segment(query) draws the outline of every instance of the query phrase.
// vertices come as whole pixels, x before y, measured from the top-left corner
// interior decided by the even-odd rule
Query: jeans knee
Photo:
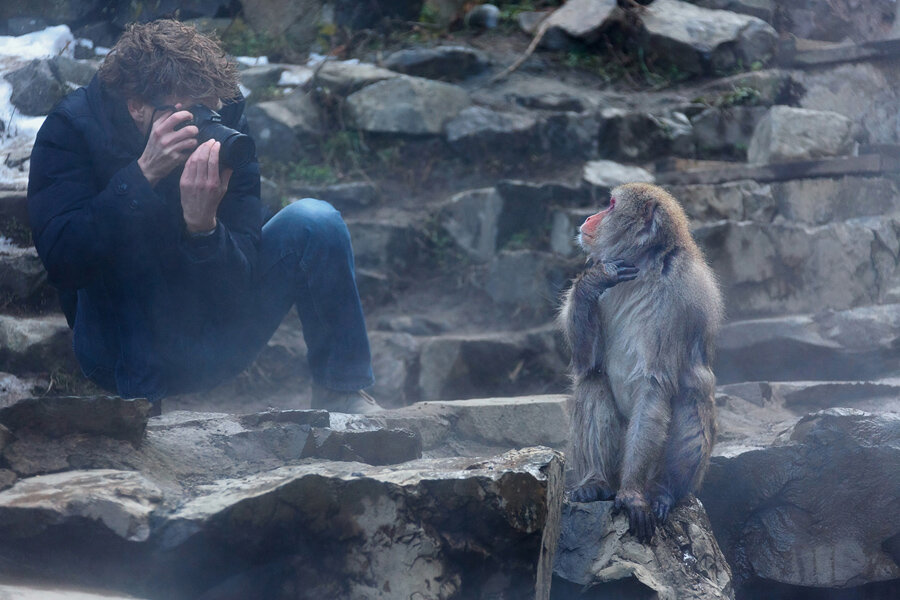
[[[305,198],[293,202],[281,210],[273,217],[264,230],[264,236],[268,234],[281,240],[290,239],[291,246],[309,249],[311,245],[321,249],[327,247],[335,249],[350,249],[350,237],[348,229],[339,212],[328,202],[311,198]]]

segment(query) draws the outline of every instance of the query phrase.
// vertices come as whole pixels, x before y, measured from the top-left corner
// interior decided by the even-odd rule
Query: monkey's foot
[[[657,521],[660,525],[664,524],[667,520],[669,513],[676,503],[673,497],[666,493],[661,493],[653,502],[652,508]]]
[[[631,490],[620,490],[616,496],[615,509],[626,512],[629,520],[629,531],[643,543],[650,543],[655,527],[654,516],[643,493]]]
[[[569,490],[568,495],[571,502],[587,503],[590,502],[613,500],[615,493],[606,483],[599,480],[591,479],[584,483]]]

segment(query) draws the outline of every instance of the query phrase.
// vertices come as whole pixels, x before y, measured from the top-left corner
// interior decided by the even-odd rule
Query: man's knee
[[[264,235],[269,234],[280,238],[289,237],[305,246],[311,243],[330,245],[349,248],[350,240],[349,231],[339,212],[328,202],[311,198],[305,198],[293,202],[278,212],[267,225],[268,232],[264,230]]]

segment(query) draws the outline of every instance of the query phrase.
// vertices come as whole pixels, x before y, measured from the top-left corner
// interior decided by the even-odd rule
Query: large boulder
[[[319,148],[319,144],[324,132],[325,124],[321,109],[307,93],[298,90],[281,99],[261,102],[249,106],[245,112],[255,140],[258,156],[276,161],[290,162],[306,154],[315,153]]]
[[[397,77],[369,85],[349,96],[346,101],[347,115],[353,125],[363,131],[374,133],[412,135],[438,135],[442,133],[445,125],[470,104],[469,96],[462,88],[446,83],[411,77]]]
[[[615,0],[569,0],[549,16],[547,21],[542,27],[563,32],[567,36],[589,43],[595,41],[608,27],[622,19],[622,14]],[[548,32],[552,36],[558,33]]]
[[[692,129],[698,158],[710,158],[738,160],[745,160],[750,143],[758,124],[769,111],[763,106],[733,106],[724,108],[712,107],[705,110],[691,119]]]
[[[450,146],[461,156],[469,160],[485,163],[497,162],[500,166],[510,162],[519,163],[524,162],[533,156],[527,149],[535,148],[537,120],[530,115],[496,111],[485,107],[473,106],[462,110],[446,124],[446,139]]]
[[[718,340],[715,372],[720,383],[755,381],[858,380],[900,376],[900,304],[864,307],[845,311],[829,311],[814,315],[796,315],[731,322],[723,327]]]
[[[730,568],[717,543],[703,505],[696,498],[690,497],[684,503],[673,510],[665,526],[658,528],[651,544],[639,544],[628,532],[628,519],[623,513],[614,513],[613,502],[565,503],[563,508],[560,539],[555,562],[553,590],[555,598],[574,598],[580,596],[579,591],[590,587],[591,597],[656,598],[663,600],[685,600],[734,599]]]
[[[603,160],[587,162],[583,169],[582,178],[585,183],[593,188],[599,188],[599,194],[604,194],[616,187],[623,184],[636,182],[647,183],[654,183],[655,179],[652,173],[640,167],[620,164],[613,161]]]
[[[69,88],[58,76],[47,59],[42,60],[35,59],[26,66],[8,73],[3,77],[12,85],[11,103],[24,115],[46,115],[52,110],[53,106],[69,92]]]
[[[748,162],[756,164],[767,164],[791,161],[806,160],[851,154],[855,146],[853,121],[843,115],[829,111],[819,111],[783,106],[773,106],[764,117],[759,120],[749,144],[748,153]]]
[[[868,583],[900,578],[900,567],[887,542],[900,536],[897,500],[900,496],[900,417],[895,413],[874,414],[848,408],[835,408],[806,415],[769,447],[745,449],[727,457],[714,457],[700,495],[721,545],[739,581],[755,580],[809,588],[850,588]]]
[[[780,222],[770,223],[724,221],[696,227],[694,233],[720,280],[731,318],[815,312],[827,309],[845,309],[874,303],[895,302],[900,289],[900,271],[896,258],[900,250],[896,218],[887,217],[854,219],[818,226]]]
[[[727,11],[706,9],[680,0],[655,0],[641,16],[647,46],[663,60],[690,74],[730,71],[741,67],[748,68],[752,63],[768,61],[774,50],[778,35],[771,26],[759,18]]]
[[[771,24],[775,24],[776,10],[782,3],[777,2],[777,0],[687,0],[692,3],[708,9],[725,10],[737,13],[755,16],[766,21]]]
[[[562,458],[548,448],[529,448],[486,459],[425,459],[393,467],[373,467],[353,462],[324,462],[287,466],[237,479],[221,479],[189,489],[187,497],[179,496],[170,485],[157,485],[137,472],[104,470],[82,471],[25,479],[0,494],[0,551],[4,557],[0,573],[92,585],[148,596],[185,600],[189,598],[375,598],[416,597],[440,599],[506,597],[548,599],[563,491]],[[84,545],[85,536],[103,543]]]
[[[397,72],[368,63],[361,63],[354,61],[338,61],[326,59],[324,64],[317,68],[315,83],[340,96],[346,96],[374,83],[385,80],[400,77]]]
[[[0,242],[0,308],[7,308],[38,307],[49,302],[56,295],[47,283],[47,275],[42,263],[36,252],[33,248],[22,248]]]
[[[318,37],[318,28],[325,4],[324,0],[303,0],[285,3],[274,0],[244,0],[241,5],[243,17],[253,30],[258,33],[264,33],[274,39],[281,38],[293,49],[302,53],[308,50]]]
[[[779,28],[800,38],[837,42],[843,41],[849,38],[856,42],[860,42],[887,37],[892,33],[892,25],[896,18],[896,2],[892,0],[793,0],[789,2],[778,3]]]

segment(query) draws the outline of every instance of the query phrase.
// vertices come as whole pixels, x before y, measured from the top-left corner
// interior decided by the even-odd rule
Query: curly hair
[[[194,27],[169,18],[142,24],[134,23],[130,24],[106,57],[98,72],[99,79],[110,89],[127,98],[132,98],[155,104],[170,95],[198,98],[215,97],[227,102],[239,97],[237,66],[227,55],[217,39],[199,33]]]

